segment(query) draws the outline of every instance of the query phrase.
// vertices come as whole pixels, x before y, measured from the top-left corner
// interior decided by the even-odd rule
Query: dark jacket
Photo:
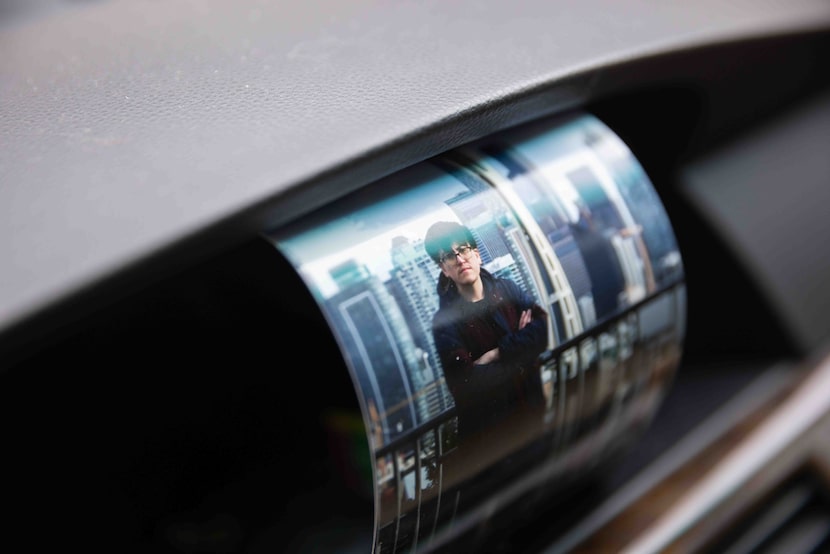
[[[438,282],[439,308],[433,319],[433,334],[447,384],[454,398],[459,417],[459,434],[464,435],[477,431],[515,411],[540,408],[542,403],[541,382],[535,361],[547,346],[547,313],[511,280],[497,278],[482,268],[481,275],[484,287],[484,300],[475,303],[467,302],[459,293],[453,282],[442,274]],[[496,346],[500,351],[500,361],[476,366],[473,361]],[[520,314],[527,309],[532,309],[532,322],[518,331]]]

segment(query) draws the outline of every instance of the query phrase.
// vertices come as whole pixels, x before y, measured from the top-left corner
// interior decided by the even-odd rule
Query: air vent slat
[[[801,474],[784,483],[752,512],[748,514],[716,545],[709,551],[727,554],[814,554],[827,551],[830,546],[830,504],[825,485],[813,475]]]

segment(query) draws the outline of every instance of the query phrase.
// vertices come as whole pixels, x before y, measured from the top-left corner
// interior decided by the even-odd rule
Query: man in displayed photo
[[[439,307],[433,318],[433,334],[448,387],[454,398],[457,410],[459,443],[463,444],[508,419],[522,421],[536,421],[541,418],[544,402],[540,375],[536,361],[547,345],[548,313],[513,281],[495,276],[482,267],[482,261],[474,236],[468,228],[456,222],[437,222],[428,229],[425,239],[425,249],[441,270],[437,285]]]

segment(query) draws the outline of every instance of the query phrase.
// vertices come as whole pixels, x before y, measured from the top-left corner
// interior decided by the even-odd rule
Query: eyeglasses
[[[443,253],[439,258],[439,264],[455,265],[457,262],[457,257],[459,256],[464,260],[468,260],[472,257],[473,249],[470,245],[462,245],[448,253]]]

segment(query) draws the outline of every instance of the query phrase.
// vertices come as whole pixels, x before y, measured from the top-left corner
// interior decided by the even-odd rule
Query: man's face
[[[453,243],[451,252],[447,252],[442,255],[441,268],[444,275],[451,279],[458,285],[470,285],[479,279],[481,261],[479,253],[477,249],[465,243],[461,244]]]

